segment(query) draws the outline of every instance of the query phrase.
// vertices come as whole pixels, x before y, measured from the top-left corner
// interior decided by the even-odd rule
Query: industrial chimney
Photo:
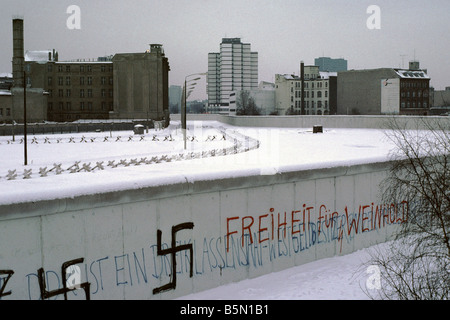
[[[305,62],[301,61],[300,70],[301,88],[301,115],[305,115],[306,114],[305,109],[305,91],[304,84],[305,86],[304,68],[304,63]]]
[[[13,18],[13,59],[12,63],[13,79],[13,87],[23,87],[24,67],[24,30],[23,19],[19,18]]]

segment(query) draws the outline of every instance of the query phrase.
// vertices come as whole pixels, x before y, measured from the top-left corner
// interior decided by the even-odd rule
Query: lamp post
[[[187,80],[189,77],[196,76],[207,75],[207,73],[197,73],[186,76],[185,78],[183,90],[183,100],[181,114],[182,129],[184,142],[184,148],[186,151],[186,129],[187,131],[186,118],[187,98],[190,94],[192,91],[194,87],[189,88],[189,92],[187,92],[188,88],[187,89],[187,84],[194,81],[201,79],[201,77],[198,77],[193,79]],[[196,82],[190,85],[195,87]]]
[[[27,117],[26,98],[26,88],[27,84],[26,77],[26,73],[24,70],[23,74],[23,78],[24,98],[24,110],[23,114],[24,118],[24,165],[26,166],[28,165],[27,156]]]

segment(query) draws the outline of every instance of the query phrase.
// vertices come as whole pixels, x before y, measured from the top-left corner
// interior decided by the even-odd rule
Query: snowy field
[[[186,150],[179,122],[172,122],[169,128],[159,131],[152,129],[142,135],[134,135],[132,131],[103,132],[28,136],[27,151],[28,166],[24,166],[24,151],[23,136],[16,136],[14,142],[10,136],[0,137],[0,204],[75,196],[156,185],[223,177],[273,174],[280,172],[375,162],[386,160],[392,147],[382,130],[370,129],[339,129],[325,128],[323,133],[313,134],[311,130],[300,128],[239,128],[216,122],[188,122]]]

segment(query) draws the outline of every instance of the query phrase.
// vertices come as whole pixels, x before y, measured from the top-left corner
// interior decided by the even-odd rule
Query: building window
[[[109,84],[112,85],[113,85],[113,79],[111,76],[109,79]]]
[[[92,67],[93,66],[89,65],[88,64],[87,69],[88,72],[92,72]]]
[[[88,85],[92,85],[92,77],[88,76],[90,77],[87,77],[87,79]]]
[[[60,65],[58,67],[58,72],[63,72],[63,67],[64,66]]]
[[[85,103],[84,102],[80,102],[80,109],[82,112],[85,108]]]
[[[105,98],[106,96],[106,90],[105,89],[101,89],[101,94],[102,98]]]
[[[106,84],[106,77],[101,77],[101,84],[104,85]]]
[[[104,111],[106,108],[106,102],[102,102],[101,105],[102,110]]]
[[[80,65],[80,72],[84,72],[84,65]]]
[[[64,93],[62,92],[65,92],[61,89],[59,89],[58,92],[58,97],[64,97]]]
[[[71,89],[67,89],[66,92],[66,97],[71,97]]]
[[[85,81],[85,78],[84,77],[80,77],[80,85],[84,85]]]
[[[6,116],[11,116],[11,109],[10,108],[6,108]]]
[[[52,111],[53,107],[53,106],[52,102],[48,102],[48,111]]]
[[[85,94],[84,89],[80,89],[80,98],[84,98],[85,96]]]
[[[66,105],[67,112],[68,111],[72,110],[71,109],[71,102],[67,102]]]
[[[88,111],[92,111],[92,102],[88,102]]]
[[[63,102],[59,102],[59,110],[63,110]]]
[[[106,66],[105,65],[101,65],[101,72],[105,72],[106,70]]]
[[[109,97],[112,98],[113,96],[113,90],[109,90]]]
[[[47,70],[50,74],[51,73],[53,69],[53,65],[52,64],[48,64],[47,66]]]
[[[58,77],[58,85],[63,85],[63,77]]]
[[[66,77],[66,85],[70,85],[71,84],[71,80],[70,77]]]
[[[70,68],[71,69],[69,64],[68,66],[67,64],[66,68],[66,72],[70,72]]]
[[[320,91],[317,92],[317,97],[320,98],[322,97],[322,92]]]
[[[48,83],[47,83],[50,87],[52,84],[52,77],[48,77]]]
[[[93,96],[92,89],[88,89],[87,94],[88,97],[91,98]]]
[[[0,116],[3,116],[3,108],[0,108]]]

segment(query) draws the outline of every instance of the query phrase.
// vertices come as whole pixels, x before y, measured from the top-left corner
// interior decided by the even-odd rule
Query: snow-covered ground
[[[24,167],[24,151],[23,136],[16,136],[14,142],[10,136],[0,137],[0,204],[78,196],[86,194],[112,191],[156,185],[223,177],[269,174],[280,172],[384,161],[392,148],[383,131],[374,129],[339,129],[325,128],[323,133],[313,134],[311,130],[299,128],[242,128],[230,126],[217,122],[205,122],[196,121],[188,123],[186,150],[179,122],[172,122],[170,127],[159,131],[151,129],[143,135],[134,135],[132,131],[44,135],[29,136],[27,146],[28,165]]]

